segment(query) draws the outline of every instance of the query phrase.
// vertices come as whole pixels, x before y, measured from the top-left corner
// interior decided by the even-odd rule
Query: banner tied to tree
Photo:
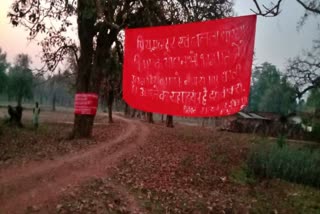
[[[75,99],[74,104],[75,104],[74,108],[74,112],[75,114],[84,115],[95,115],[97,111],[98,101],[98,95],[94,93],[77,93],[75,97]]]
[[[145,28],[129,29],[125,30],[125,50],[123,80],[123,96],[125,101],[134,108],[149,112],[181,116],[189,116],[200,117],[229,115],[238,112],[247,105],[249,94],[256,24],[256,15],[244,16],[217,20],[177,25]]]

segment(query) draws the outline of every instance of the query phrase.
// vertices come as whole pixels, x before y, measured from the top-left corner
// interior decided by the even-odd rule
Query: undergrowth
[[[320,151],[314,150],[304,148],[300,149],[292,147],[284,143],[284,139],[279,139],[276,145],[270,145],[263,143],[256,145],[249,154],[247,162],[248,168],[253,174],[259,177],[270,178],[278,178],[293,182],[312,186],[320,188]]]

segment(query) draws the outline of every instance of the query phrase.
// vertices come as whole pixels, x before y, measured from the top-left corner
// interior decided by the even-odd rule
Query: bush
[[[312,132],[311,131],[310,136],[311,140],[313,140],[319,142],[320,142],[320,122],[314,124]]]
[[[269,146],[266,144],[260,144],[253,148],[249,155],[247,162],[249,170],[257,176],[268,178],[280,178],[289,181],[308,185],[320,188],[320,152],[307,149],[301,149],[293,148],[284,144],[282,148],[276,145]]]

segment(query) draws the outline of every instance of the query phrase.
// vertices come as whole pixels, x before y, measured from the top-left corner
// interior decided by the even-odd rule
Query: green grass
[[[233,169],[230,174],[230,180],[235,183],[238,184],[243,185],[255,183],[255,179],[253,175],[250,172],[247,166],[245,165],[242,166],[234,169]]]
[[[284,144],[280,147],[277,145],[271,145],[261,144],[255,146],[250,153],[247,161],[248,167],[252,173],[260,177],[271,178],[280,178],[288,181],[312,186],[320,188],[320,153],[318,150],[302,149],[295,148]]]
[[[253,205],[250,213],[258,214],[271,213],[275,213],[275,209],[278,213],[311,214],[320,214],[320,191],[314,188],[301,185],[297,184],[289,183],[284,181],[278,180],[270,180],[269,184],[267,189],[262,183],[250,191],[250,196],[255,199],[255,203],[251,204]]]

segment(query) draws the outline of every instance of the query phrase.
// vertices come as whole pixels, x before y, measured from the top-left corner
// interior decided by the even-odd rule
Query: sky
[[[310,49],[312,46],[313,40],[319,39],[320,31],[318,27],[319,22],[320,24],[319,15],[317,20],[314,16],[309,18],[299,31],[297,29],[298,23],[304,14],[304,8],[294,0],[285,0],[283,4],[281,13],[276,17],[264,17],[258,16],[257,23],[257,27],[255,45],[255,57],[256,59],[255,64],[259,64],[266,61],[276,65],[280,70],[284,70],[286,67],[288,59],[301,54],[302,50]],[[235,10],[238,15],[245,15],[254,13],[249,9],[256,9],[252,0],[235,0]],[[260,2],[269,5],[270,1],[260,0]]]
[[[287,60],[300,54],[302,50],[311,48],[312,42],[319,34],[320,30],[317,30],[317,24],[320,21],[312,17],[308,19],[305,25],[298,31],[297,28],[297,24],[299,20],[304,13],[304,9],[294,0],[285,0],[282,6],[282,11],[280,15],[272,18],[258,17],[255,45],[255,64],[260,64],[266,61],[276,65],[280,70],[284,70],[286,68]],[[28,32],[21,27],[13,27],[9,22],[7,15],[10,6],[13,0],[1,0],[0,15],[0,46],[7,54],[8,61],[12,63],[16,55],[20,53],[26,53],[32,56],[33,67],[40,68],[42,64],[40,59],[41,51],[41,47],[36,44],[40,41],[27,41]],[[254,3],[250,0],[235,0],[235,5],[234,9],[237,15],[248,15],[254,13],[249,9],[255,9]],[[271,1],[263,0],[259,0],[267,5]]]

